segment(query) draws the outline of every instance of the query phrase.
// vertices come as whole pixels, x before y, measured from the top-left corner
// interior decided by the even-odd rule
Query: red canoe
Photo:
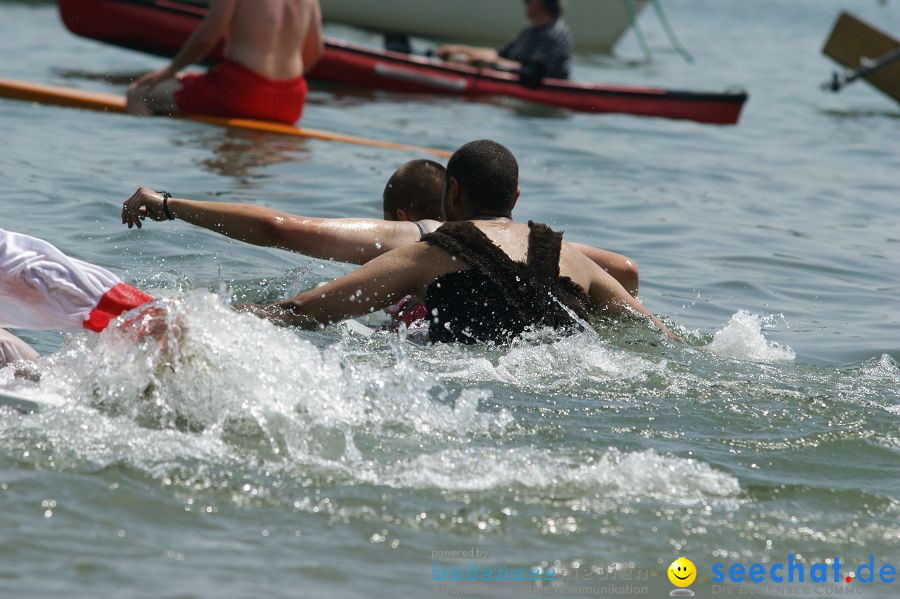
[[[418,92],[472,96],[498,95],[585,112],[627,114],[691,120],[715,124],[736,124],[747,96],[746,92],[703,93],[650,88],[601,85],[546,79],[536,89],[523,86],[515,74],[451,64],[439,60],[368,48],[329,38],[324,56],[310,74],[310,78],[362,87],[403,92]],[[58,0],[64,24],[75,34],[120,46],[170,57],[177,51],[205,13],[203,3],[184,0]]]

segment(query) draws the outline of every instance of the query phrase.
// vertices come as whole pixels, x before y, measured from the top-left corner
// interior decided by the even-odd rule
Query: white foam
[[[556,491],[564,495],[579,496],[590,492],[607,497],[627,497],[650,496],[672,500],[698,500],[709,497],[734,497],[741,491],[737,479],[696,460],[664,456],[652,450],[625,453],[611,448],[598,458],[592,459],[560,455],[550,450],[518,447],[514,448],[473,447],[464,449],[450,449],[420,456],[396,466],[393,473],[386,473],[384,478],[397,486],[420,488],[433,487],[458,491],[482,491],[495,488],[515,487]]]
[[[889,354],[882,354],[876,361],[874,359],[863,365],[861,372],[868,380],[883,382],[900,382],[900,366]]]
[[[215,295],[199,293],[157,303],[165,309],[163,334],[139,337],[138,330],[157,317],[148,317],[92,335],[71,337],[60,352],[43,361],[40,391],[65,396],[70,402],[62,411],[6,424],[29,427],[29,422],[43,422],[68,451],[95,462],[122,460],[150,467],[180,457],[186,459],[230,460],[235,453],[252,451],[260,458],[300,463],[360,461],[361,456],[353,441],[356,431],[375,434],[383,430],[413,432],[425,439],[502,433],[515,423],[507,410],[484,411],[479,406],[491,393],[476,389],[448,392],[435,377],[412,366],[400,350],[393,364],[383,365],[384,348],[377,352],[378,360],[359,358],[372,352],[346,343],[370,343],[349,337],[335,344],[333,338],[320,338],[325,349],[315,345],[316,336],[277,327],[250,315],[235,313]],[[72,436],[59,429],[83,427],[90,420],[90,434]]]
[[[707,345],[706,349],[720,356],[737,359],[768,363],[783,362],[792,362],[796,356],[795,352],[789,347],[766,339],[763,333],[763,329],[774,325],[774,316],[758,316],[741,310],[734,314],[725,326],[714,334],[713,341]]]
[[[666,359],[654,362],[625,350],[608,346],[592,332],[566,336],[547,336],[545,332],[537,332],[517,341],[491,359],[451,346],[430,348],[432,355],[421,357],[446,379],[453,381],[501,383],[535,391],[549,391],[621,381],[642,381],[652,374],[664,375],[667,369]]]

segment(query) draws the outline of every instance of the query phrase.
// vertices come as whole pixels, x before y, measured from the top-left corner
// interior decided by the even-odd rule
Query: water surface
[[[227,299],[276,299],[347,272],[346,266],[239,244],[176,221],[129,231],[117,219],[121,203],[139,184],[163,188],[182,196],[252,203],[312,216],[379,216],[381,189],[393,169],[410,155],[330,143],[224,131],[193,122],[153,121],[0,100],[0,226],[45,238],[74,256],[103,265],[166,300],[188,333],[171,339],[169,356],[121,331],[71,338],[48,332],[23,332],[44,355],[42,392],[64,395],[67,405],[32,416],[0,414],[0,592],[12,596],[244,597],[249,596],[419,596],[432,592],[433,550],[487,549],[483,567],[553,567],[569,577],[608,565],[651,570],[648,585],[659,596],[670,589],[663,570],[681,554],[701,568],[695,588],[709,590],[713,562],[784,562],[790,552],[809,565],[826,560],[900,562],[900,367],[900,267],[896,210],[900,108],[861,83],[832,96],[816,89],[834,67],[819,52],[842,3],[820,0],[750,2],[667,1],[671,20],[697,59],[691,66],[670,50],[650,12],[642,20],[656,57],[646,65],[631,35],[615,57],[581,56],[574,67],[578,79],[716,90],[741,85],[752,94],[738,127],[545,110],[505,101],[479,102],[315,87],[305,114],[308,126],[447,149],[479,137],[495,138],[515,151],[522,171],[518,217],[544,221],[576,240],[628,254],[641,265],[641,300],[689,338],[689,346],[674,346],[639,325],[618,325],[566,339],[527,339],[507,349],[417,346],[384,334],[363,340],[340,328],[311,334],[282,330],[223,308]],[[0,4],[1,76],[92,89],[108,89],[94,74],[135,72],[158,67],[160,60],[73,37],[62,28],[51,4],[4,2]],[[863,1],[853,10],[888,31],[900,32],[896,6]],[[367,34],[337,29],[356,41],[378,43]],[[444,566],[467,567],[471,559],[441,559]],[[896,584],[874,596],[897,596]]]

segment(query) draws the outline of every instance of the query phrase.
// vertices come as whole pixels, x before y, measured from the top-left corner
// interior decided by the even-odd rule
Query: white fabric
[[[84,322],[105,293],[121,281],[117,276],[102,268],[67,256],[47,242],[33,237],[0,229],[0,327],[57,330],[69,332],[82,331]]]

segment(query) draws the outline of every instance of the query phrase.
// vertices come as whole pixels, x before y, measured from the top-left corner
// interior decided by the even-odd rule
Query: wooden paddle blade
[[[861,67],[861,58],[878,59],[900,46],[900,42],[888,35],[872,27],[844,11],[839,17],[824,48],[823,53],[849,69],[857,69]],[[867,82],[900,103],[900,62],[893,62],[865,77]]]

